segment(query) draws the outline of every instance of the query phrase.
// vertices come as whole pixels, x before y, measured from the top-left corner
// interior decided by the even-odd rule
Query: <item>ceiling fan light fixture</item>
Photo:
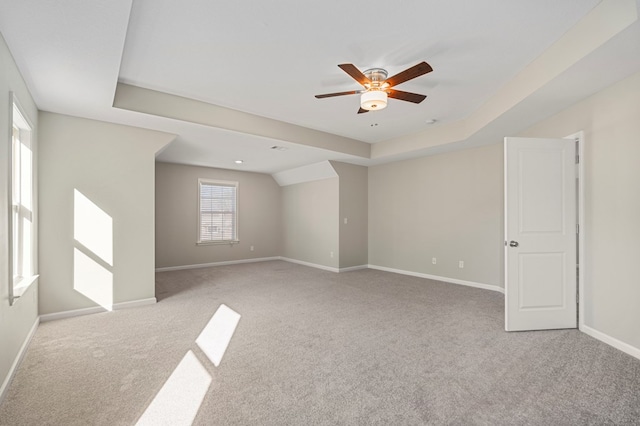
[[[387,106],[388,96],[386,92],[379,90],[370,90],[362,93],[361,98],[361,108],[370,111],[383,109]]]
[[[360,114],[375,110],[384,109],[387,105],[388,97],[403,101],[419,104],[426,98],[426,95],[418,94],[395,89],[393,87],[415,78],[433,71],[432,67],[424,61],[418,64],[392,76],[393,77],[387,78],[388,74],[386,70],[381,68],[372,68],[362,72],[352,64],[339,64],[338,66],[362,86],[364,90],[356,90],[315,95],[317,99],[348,95],[361,94],[360,107],[356,114]]]

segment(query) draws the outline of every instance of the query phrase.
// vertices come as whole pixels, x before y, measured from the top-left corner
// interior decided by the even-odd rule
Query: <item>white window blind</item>
[[[237,222],[237,204],[238,182],[216,181],[212,181],[203,179],[199,179],[199,209],[198,232],[198,243],[230,243],[238,241]]]

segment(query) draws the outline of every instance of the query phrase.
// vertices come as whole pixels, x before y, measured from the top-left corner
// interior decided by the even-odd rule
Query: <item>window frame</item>
[[[10,92],[9,122],[12,124],[9,128],[8,164],[9,214],[8,220],[9,230],[9,242],[8,246],[9,262],[8,266],[9,290],[9,304],[11,305],[37,280],[37,234],[36,157],[34,152],[35,128],[32,122],[24,111],[14,93]],[[22,144],[30,151],[29,177],[30,185],[26,196],[30,198],[28,208],[23,205],[25,194],[23,194],[23,173]],[[25,253],[29,258],[29,270],[24,272]],[[29,230],[24,229],[24,218],[29,221]],[[29,236],[29,242],[25,238],[25,234],[28,230]],[[17,178],[19,187],[15,187]]]
[[[198,178],[197,199],[198,199],[197,208],[197,220],[196,241],[196,245],[214,245],[235,244],[239,243],[239,223],[238,219],[239,201],[239,182],[204,178]],[[215,240],[203,239],[201,234],[202,224],[202,215],[201,211],[202,205],[202,200],[201,193],[203,185],[226,187],[233,187],[235,190],[235,204],[233,214],[233,235],[231,239],[219,239]]]

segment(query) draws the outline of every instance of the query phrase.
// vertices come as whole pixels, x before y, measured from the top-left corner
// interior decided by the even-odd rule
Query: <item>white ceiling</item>
[[[473,115],[599,4],[599,0],[430,0],[409,0],[393,3],[379,0],[303,2],[295,0],[272,2],[213,2],[209,0],[19,0],[0,0],[0,28],[40,109],[166,131],[179,136],[158,158],[163,161],[273,173],[328,159],[375,165],[386,160],[355,156],[343,151],[259,134],[248,127],[246,131],[185,119],[179,119],[112,107],[118,82],[192,99],[328,133],[373,144],[392,141],[409,135],[427,133],[439,126],[453,125]],[[542,89],[510,111],[508,124],[490,129],[493,135],[520,130],[540,118],[640,69],[638,22],[579,59],[606,58],[610,76],[588,69],[569,67],[555,81],[580,82],[561,96]],[[424,60],[434,68],[433,72],[401,85],[397,89],[426,94],[428,99],[418,105],[391,99],[386,110],[357,115],[358,95],[315,100],[314,94],[360,89],[358,84],[336,66],[340,63],[352,63],[362,70],[382,66],[392,75]],[[389,159],[425,154],[424,150],[407,151],[404,155],[389,155]],[[246,160],[240,167],[232,163],[234,159]],[[286,150],[270,150],[273,145],[284,146]]]

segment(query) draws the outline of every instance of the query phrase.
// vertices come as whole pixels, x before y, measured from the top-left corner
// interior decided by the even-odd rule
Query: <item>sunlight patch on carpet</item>
[[[221,361],[233,335],[240,319],[241,315],[225,305],[223,303],[214,314],[195,342],[217,368]]]
[[[188,351],[136,424],[138,426],[152,426],[165,425],[178,426],[183,425],[188,426],[192,425],[212,381],[211,377],[192,351]]]

